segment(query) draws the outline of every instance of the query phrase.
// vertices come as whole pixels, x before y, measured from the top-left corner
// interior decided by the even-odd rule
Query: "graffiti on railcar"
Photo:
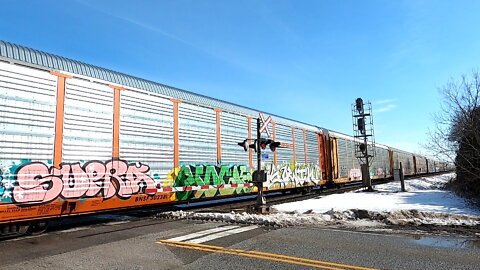
[[[11,202],[15,179],[14,180],[15,173],[21,165],[30,161],[25,160],[22,160],[17,163],[13,163],[8,166],[0,166],[0,202]]]
[[[369,169],[369,173],[371,178],[382,178],[386,177],[385,169],[384,168],[380,168],[370,167]],[[349,170],[349,178],[352,180],[361,180],[362,178],[362,173],[360,168],[354,168]]]
[[[386,177],[386,173],[385,168],[376,168],[376,170],[375,170],[373,175],[379,178],[384,178]]]
[[[348,175],[348,173],[347,166],[343,165],[338,166],[340,167],[340,175],[341,179],[343,177],[347,177]]]
[[[319,184],[321,177],[321,171],[318,165],[312,164],[305,164],[297,163],[293,162],[275,165],[274,163],[267,164],[265,168],[268,176],[267,184],[270,190],[279,189],[292,188],[304,186],[310,186]]]
[[[210,186],[209,188],[197,190],[183,191],[176,192],[176,200],[183,200],[203,198],[208,198],[218,196],[246,193],[254,191],[252,187],[245,187],[219,188],[215,186],[221,185],[244,184],[252,181],[252,176],[246,165],[222,165],[220,166],[204,164],[189,165],[187,164],[175,169],[170,173],[169,178],[172,179],[172,183],[173,187],[200,186]]]
[[[350,169],[349,175],[351,180],[361,180],[362,178],[362,174],[361,169],[357,168],[352,168],[354,169]]]
[[[59,168],[47,165],[41,162],[30,162],[22,165],[17,168],[14,174],[14,181],[8,181],[12,186],[10,196],[12,201],[18,204],[41,204],[50,202],[58,198],[69,199],[102,196],[105,200],[116,196],[122,199],[129,199],[132,195],[142,193],[153,196],[156,192],[156,186],[155,182],[148,174],[150,167],[147,165],[139,163],[129,163],[123,160],[110,160],[105,162],[99,161],[90,161],[83,164],[83,167],[80,162],[72,163],[62,163]]]
[[[50,163],[35,162],[22,160],[7,167],[3,166],[0,171],[0,197],[2,202],[10,202],[24,206],[50,203],[57,199],[66,200],[99,197],[105,200],[115,197],[126,200],[137,194],[142,195],[152,196],[158,193],[172,193],[170,200],[184,200],[243,194],[253,192],[254,188],[252,184],[252,170],[245,165],[234,164],[228,165],[197,164],[193,165],[185,164],[171,171],[165,179],[159,179],[159,175],[151,172],[149,166],[141,163],[130,163],[124,160],[92,161],[85,162],[63,163],[57,168]],[[269,190],[317,185],[321,179],[321,171],[317,165],[291,162],[277,165],[267,164],[265,168],[268,175],[266,186]],[[147,197],[142,197],[141,201],[149,201]]]
[[[2,201],[11,198],[11,191],[12,187],[11,185],[11,181],[7,179],[4,179],[2,170],[0,170],[0,201]]]

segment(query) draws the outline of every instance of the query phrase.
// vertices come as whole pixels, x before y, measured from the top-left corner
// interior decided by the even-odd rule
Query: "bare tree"
[[[457,178],[451,186],[456,191],[463,195],[475,197],[480,197],[480,76],[478,71],[474,71],[469,75],[463,75],[460,80],[451,79],[447,84],[439,89],[444,98],[441,108],[441,112],[435,115],[435,119],[436,125],[434,130],[430,132],[430,140],[428,146],[431,151],[436,153],[438,159],[447,159],[455,164],[457,172]]]

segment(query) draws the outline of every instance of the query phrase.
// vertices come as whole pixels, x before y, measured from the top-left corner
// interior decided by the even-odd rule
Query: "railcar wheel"
[[[9,224],[1,224],[0,227],[0,239],[24,235],[27,231],[29,227],[29,223],[13,223]]]
[[[302,190],[302,195],[305,195],[311,193],[312,189],[312,187],[304,187]]]
[[[26,233],[30,235],[39,235],[43,233],[47,230],[49,224],[47,220],[41,220],[43,221],[38,221],[30,223],[30,225]]]

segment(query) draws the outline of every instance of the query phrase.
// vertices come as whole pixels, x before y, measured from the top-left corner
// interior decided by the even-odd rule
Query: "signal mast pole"
[[[375,155],[375,146],[373,122],[371,103],[367,101],[366,105],[361,98],[357,98],[355,102],[352,106],[353,129],[355,141],[355,157],[360,161],[363,184],[367,189],[367,191],[373,191],[370,173],[370,163]],[[369,149],[368,137],[372,137],[370,143],[372,151],[369,153],[368,147]]]
[[[370,171],[369,156],[368,151],[367,136],[364,136],[364,145],[366,145],[365,150],[365,163],[361,169],[362,173],[362,179],[366,179],[364,181],[364,186],[368,187],[367,188],[367,191],[373,191],[373,189],[370,175]],[[365,122],[365,118],[363,118],[364,120]]]

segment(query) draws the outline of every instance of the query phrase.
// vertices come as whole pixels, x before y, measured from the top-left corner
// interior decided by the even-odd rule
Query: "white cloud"
[[[379,100],[374,102],[374,104],[378,104],[378,105],[391,103],[395,101],[397,99],[382,99],[384,100]]]
[[[380,113],[389,111],[397,107],[397,105],[393,104],[389,104],[387,105],[373,111],[377,112],[375,113]]]

